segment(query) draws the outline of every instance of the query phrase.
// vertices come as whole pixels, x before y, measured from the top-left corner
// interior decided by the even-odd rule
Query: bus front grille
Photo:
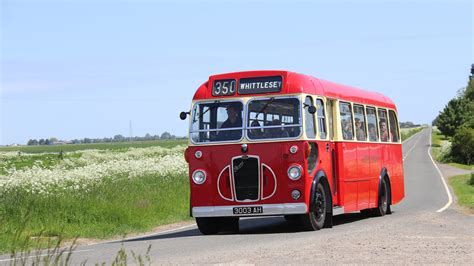
[[[258,158],[252,157],[239,157],[233,159],[232,166],[234,179],[236,199],[239,201],[251,200],[253,201],[258,200],[259,196],[259,162]]]

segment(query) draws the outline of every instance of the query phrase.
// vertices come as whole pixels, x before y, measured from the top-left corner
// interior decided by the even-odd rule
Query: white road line
[[[43,257],[48,256],[48,255],[48,254],[39,254],[37,255],[33,255],[25,257],[21,257],[21,254],[20,257],[6,259],[0,260],[0,262],[5,262],[9,261],[27,259],[32,258]],[[90,252],[93,251],[94,251],[94,249],[88,249],[84,250],[80,250],[72,251],[70,253]],[[67,252],[63,254],[65,255],[68,256],[66,255],[70,252],[69,251],[65,251]],[[58,254],[50,254],[49,255],[50,256],[54,256]]]
[[[431,128],[430,135],[430,139],[429,137],[430,142],[429,143],[428,154],[433,164],[437,170],[442,181],[444,185],[446,192],[448,195],[448,201],[445,206],[437,210],[436,212],[440,213],[447,209],[452,203],[452,197],[446,182],[444,177],[443,177],[442,173],[437,165],[431,155],[431,151],[432,139],[431,141],[432,134],[432,130]]]
[[[409,154],[414,148],[417,144],[421,138],[421,134],[418,139],[414,144],[407,152],[403,158],[403,162]],[[423,130],[419,132],[419,133],[423,131]]]

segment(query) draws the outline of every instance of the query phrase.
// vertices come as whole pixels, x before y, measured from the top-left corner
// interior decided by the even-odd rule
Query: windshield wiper
[[[256,118],[262,113],[263,113],[270,103],[271,104],[275,99],[275,97],[271,97],[269,101],[262,107],[260,111],[257,112],[256,117]]]

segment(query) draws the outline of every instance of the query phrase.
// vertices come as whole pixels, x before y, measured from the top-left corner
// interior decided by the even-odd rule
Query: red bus
[[[332,216],[339,214],[360,211],[365,214],[380,216],[390,213],[390,206],[401,201],[404,196],[404,182],[401,144],[396,106],[389,98],[379,93],[365,91],[297,73],[285,71],[249,71],[214,75],[198,88],[194,96],[190,112],[181,112],[180,117],[184,120],[189,114],[189,145],[185,152],[185,157],[189,165],[191,215],[195,217],[199,230],[204,234],[213,234],[223,231],[238,231],[239,217],[258,216],[283,216],[289,220],[299,220],[306,230],[318,230],[324,227],[332,227]]]

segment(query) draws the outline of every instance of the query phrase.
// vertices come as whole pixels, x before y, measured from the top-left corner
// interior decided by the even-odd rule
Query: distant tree
[[[82,142],[87,144],[92,143],[92,140],[89,138],[85,138],[82,140],[84,141]]]
[[[171,134],[168,132],[163,132],[161,135],[160,139],[171,139]]]
[[[45,139],[45,140],[44,144],[47,145],[51,145],[51,141],[49,139]]]
[[[51,137],[49,140],[51,144],[58,141],[58,139],[54,137]]]
[[[117,135],[115,135],[113,139],[114,139],[114,141],[120,142],[125,141],[125,137],[123,135],[119,134]]]
[[[150,134],[148,133],[147,133],[144,138],[146,140],[151,140],[152,138]]]
[[[45,145],[45,140],[44,139],[40,139],[39,141],[39,145]]]
[[[28,146],[37,145],[38,145],[38,141],[35,139],[30,139],[27,143]]]

